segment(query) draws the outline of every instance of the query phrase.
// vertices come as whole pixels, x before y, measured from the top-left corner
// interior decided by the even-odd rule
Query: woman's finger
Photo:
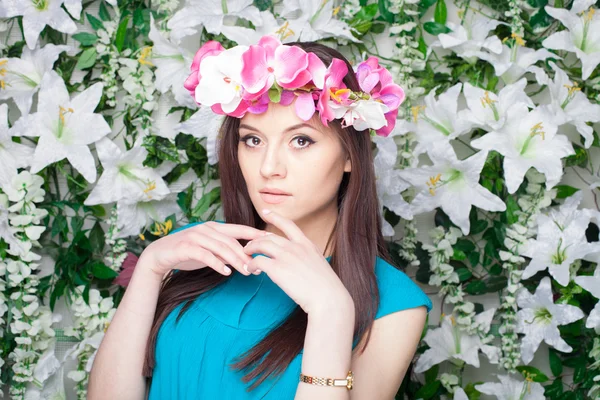
[[[244,253],[240,244],[239,243],[231,244],[226,242],[227,238],[224,238],[225,241],[220,240],[218,235],[209,236],[209,235],[197,232],[190,232],[189,240],[195,245],[208,250],[216,256],[219,257],[227,263],[245,275],[249,275],[249,273],[244,270],[243,265],[249,261],[248,256]]]
[[[308,240],[300,228],[290,219],[286,218],[274,211],[270,210],[264,210],[261,214],[265,222],[271,223],[282,231],[286,235],[289,240],[300,243],[304,243]]]
[[[248,268],[251,273],[258,274],[256,273],[258,270],[258,273],[263,272],[267,273],[271,278],[273,274],[276,274],[275,269],[277,268],[276,261],[270,258],[260,255],[258,255],[251,260],[248,264]]]
[[[245,253],[251,255],[257,253],[261,253],[266,255],[272,258],[280,258],[284,251],[281,243],[276,243],[275,240],[270,240],[268,236],[267,237],[261,238],[248,242],[244,248],[243,248]]]

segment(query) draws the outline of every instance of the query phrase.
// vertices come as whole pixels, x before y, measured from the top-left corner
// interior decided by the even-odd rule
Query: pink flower
[[[138,257],[134,254],[130,252],[127,252],[127,256],[123,262],[121,271],[117,277],[113,280],[112,284],[117,284],[124,287],[127,287],[132,276],[138,261]]]
[[[322,123],[326,126],[328,126],[328,122],[334,119],[335,115],[329,104],[329,102],[333,95],[334,101],[339,102],[344,101],[346,91],[340,91],[340,89],[345,89],[346,87],[342,81],[348,71],[348,68],[345,62],[339,59],[334,58],[325,73],[322,91],[321,91],[317,105],[317,109],[320,115]]]
[[[296,46],[283,45],[275,36],[265,35],[259,41],[258,45],[251,45],[247,51],[242,55],[243,65],[241,75],[244,88],[248,94],[247,99],[253,95],[261,95],[269,90],[275,81],[283,88],[294,89],[303,86],[310,81],[312,77],[309,68],[309,56],[305,51]]]
[[[192,72],[189,76],[184,83],[184,87],[194,96],[196,87],[199,83],[201,77],[200,70],[200,64],[203,59],[210,56],[214,56],[219,54],[226,49],[217,41],[212,40],[207,42],[197,51],[195,55],[190,69]]]
[[[405,98],[405,94],[402,88],[398,85],[394,83],[391,73],[385,68],[380,66],[376,57],[371,56],[365,61],[360,63],[357,68],[356,74],[361,90],[369,94],[375,100],[383,103],[390,109],[385,115],[388,125],[375,131],[379,136],[387,136],[393,130],[398,112],[398,108]]]

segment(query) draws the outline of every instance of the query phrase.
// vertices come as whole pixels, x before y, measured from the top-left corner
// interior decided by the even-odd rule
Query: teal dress
[[[246,276],[233,269],[232,274],[226,282],[199,296],[175,325],[175,319],[183,305],[178,305],[166,318],[159,329],[155,351],[156,362],[150,387],[149,400],[278,399],[294,399],[301,370],[302,352],[296,356],[284,372],[278,377],[270,377],[251,392],[245,391],[254,381],[247,384],[242,381],[244,373],[229,367],[235,358],[255,345],[273,328],[285,319],[297,304],[264,273]],[[376,262],[375,271],[380,293],[380,302],[375,319],[397,311],[422,306],[426,306],[428,313],[432,308],[431,300],[406,274],[378,257]],[[171,232],[175,232],[203,222],[189,224]],[[359,343],[356,339],[353,348]]]

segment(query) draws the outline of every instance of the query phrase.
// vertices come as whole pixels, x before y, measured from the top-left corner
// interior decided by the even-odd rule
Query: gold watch
[[[337,379],[327,378],[313,377],[300,373],[300,382],[303,382],[315,385],[328,386],[346,387],[348,390],[352,390],[353,384],[353,374],[350,369],[345,379]]]

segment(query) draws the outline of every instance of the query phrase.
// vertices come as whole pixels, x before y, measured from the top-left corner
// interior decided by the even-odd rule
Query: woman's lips
[[[264,201],[269,204],[276,204],[280,203],[284,201],[289,197],[291,197],[291,195],[285,195],[275,194],[265,193],[261,192],[260,195],[263,200]]]

